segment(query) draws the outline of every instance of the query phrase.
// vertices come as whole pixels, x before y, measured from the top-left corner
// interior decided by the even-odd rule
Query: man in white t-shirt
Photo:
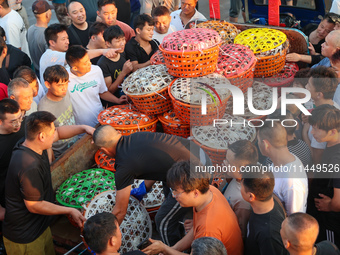
[[[262,154],[270,158],[273,163],[271,166],[275,179],[274,193],[276,194],[284,206],[287,213],[289,215],[296,212],[306,212],[308,189],[308,183],[307,176],[302,163],[296,156],[289,152],[287,145],[287,134],[286,129],[282,126],[280,122],[266,122],[263,126],[259,128],[258,137],[257,135],[259,148]]]
[[[198,1],[199,0],[182,0],[181,3],[181,9],[173,12],[171,14],[171,23],[169,23],[175,27],[177,31],[185,29],[185,27],[189,22],[194,21],[206,21],[206,20],[205,16],[196,10],[196,5]]]
[[[152,12],[152,16],[154,20],[154,33],[152,39],[156,39],[159,43],[162,43],[164,37],[169,34],[173,32],[177,31],[175,27],[174,26],[170,24],[171,20],[170,12],[168,8],[164,6],[159,6],[155,8],[154,8]]]
[[[100,100],[101,99],[117,104],[122,104],[127,100],[127,96],[122,96],[119,98],[115,97],[111,92],[109,92],[106,86],[102,70],[98,66],[92,65],[86,49],[81,46],[76,45],[69,48],[66,53],[66,60],[69,67],[68,71],[69,73],[69,82],[68,91],[69,91],[73,108],[76,124],[85,124],[94,127],[98,122],[97,118],[100,111],[102,111],[103,107]]]
[[[0,0],[0,26],[5,30],[6,36],[6,42],[20,49],[24,52],[30,57],[28,45],[26,38],[26,35],[27,31],[24,23],[23,20],[19,14],[15,11],[9,8],[8,1],[6,0]]]

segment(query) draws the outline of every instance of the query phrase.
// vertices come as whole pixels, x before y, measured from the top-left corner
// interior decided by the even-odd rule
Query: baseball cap
[[[32,10],[34,14],[41,14],[51,9],[54,9],[54,7],[48,4],[47,1],[43,0],[39,0],[35,1],[32,5]]]

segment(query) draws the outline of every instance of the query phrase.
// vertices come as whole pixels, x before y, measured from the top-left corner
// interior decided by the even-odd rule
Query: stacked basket
[[[238,31],[236,27],[232,24],[225,21],[218,20],[210,20],[197,24],[196,27],[199,28],[206,28],[214,30],[218,33],[221,38],[223,42],[223,44],[229,44],[233,43],[234,40],[238,33]]]
[[[294,77],[296,73],[299,69],[298,65],[295,63],[285,63],[284,67],[281,71],[274,75],[266,78],[262,81],[269,86],[274,87],[286,87],[290,86],[293,82],[294,81]]]
[[[190,136],[190,125],[182,122],[177,116],[175,112],[171,110],[167,112],[158,116],[158,118],[162,125],[164,133],[169,134],[180,136],[186,138]]]

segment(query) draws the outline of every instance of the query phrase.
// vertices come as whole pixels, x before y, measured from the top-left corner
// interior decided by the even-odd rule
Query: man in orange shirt
[[[216,188],[209,184],[209,173],[199,172],[200,168],[196,172],[197,168],[192,162],[186,161],[182,161],[174,164],[167,174],[167,183],[171,190],[173,196],[179,203],[183,207],[193,207],[193,226],[189,232],[178,242],[174,246],[170,247],[159,241],[149,239],[153,243],[143,250],[146,254],[156,254],[160,253],[169,254],[183,254],[182,251],[189,249],[193,241],[201,237],[214,237],[221,241],[227,249],[227,253],[233,255],[239,255],[243,254],[243,243],[240,230],[237,219],[228,202],[221,192]]]

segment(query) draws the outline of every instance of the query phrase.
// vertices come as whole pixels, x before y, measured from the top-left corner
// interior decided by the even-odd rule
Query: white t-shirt
[[[335,13],[339,15],[340,15],[340,0],[333,0],[332,6],[331,7],[330,12]]]
[[[107,91],[107,89],[104,78],[103,73],[99,66],[93,65],[91,67],[91,71],[83,76],[79,77],[70,72],[68,68],[69,76],[69,81],[68,90],[70,94],[75,120],[76,125],[88,125],[94,127],[98,122],[97,118],[99,113],[104,109],[101,103],[99,94],[103,93]]]
[[[44,80],[43,75],[47,67],[49,67],[55,65],[60,65],[66,67],[67,67],[66,60],[65,61],[66,52],[52,51],[54,50],[48,49],[47,49],[41,57],[39,64],[40,68],[40,76],[41,84],[44,88],[45,92],[47,92],[47,89],[44,83]]]
[[[38,80],[39,88],[37,96],[32,99],[36,102],[37,106],[38,105],[41,98],[44,97],[44,96],[46,93],[43,86],[41,84],[39,80],[38,78]]]
[[[294,155],[295,159],[294,161],[275,169],[273,172],[275,180],[274,192],[278,197],[283,204],[285,208],[288,215],[297,212],[306,212],[308,191],[308,182],[306,172],[304,171],[304,167],[301,161]],[[273,167],[273,164],[270,166]],[[279,169],[279,171],[276,170]]]
[[[26,39],[26,35],[27,31],[24,23],[22,18],[21,17],[16,11],[12,10],[8,13],[8,14],[1,18],[0,19],[0,26],[5,30],[6,36],[6,42],[9,44],[13,45],[14,47],[21,48],[21,50],[29,56],[30,56],[29,51],[28,44]]]
[[[182,21],[180,17],[180,14],[182,10],[176,10],[170,14],[171,16],[171,22],[170,24],[174,26],[176,29],[176,31],[184,30],[186,24],[183,25]],[[195,9],[195,13],[193,16],[189,21],[188,23],[192,21],[199,20],[205,21],[207,20],[204,15],[199,12],[196,10]]]
[[[175,27],[174,26],[170,24],[169,28],[167,33],[163,34],[160,34],[154,30],[154,33],[152,39],[156,39],[159,43],[163,43],[162,42],[164,38],[164,37],[173,32],[177,31]]]
[[[340,105],[340,84],[338,84],[337,88],[333,97],[333,101],[337,104]]]

